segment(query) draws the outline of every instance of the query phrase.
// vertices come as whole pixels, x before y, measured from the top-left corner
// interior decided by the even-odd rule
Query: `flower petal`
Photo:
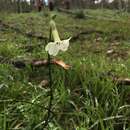
[[[52,45],[56,43],[53,42],[51,42],[47,44],[45,48],[45,51],[48,51],[51,46],[54,46]]]
[[[59,41],[57,42],[61,41],[59,35],[56,25],[54,20],[52,20],[51,19],[50,24],[52,31],[52,35],[55,42],[56,42]]]
[[[48,44],[45,48],[46,52],[47,50],[49,54],[55,56],[58,54],[59,50],[59,49],[58,45],[54,42],[52,42],[48,43]]]
[[[68,38],[70,39],[64,40],[62,42],[61,44],[60,42],[59,49],[63,51],[67,51],[67,50],[69,46],[69,40],[72,38]]]
[[[56,47],[50,49],[48,52],[50,55],[56,56],[57,55],[59,51],[58,47],[54,46]]]

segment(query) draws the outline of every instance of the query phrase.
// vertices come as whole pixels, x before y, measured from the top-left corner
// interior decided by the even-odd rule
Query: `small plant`
[[[48,126],[50,119],[52,108],[53,92],[54,92],[53,89],[52,84],[53,86],[52,75],[52,70],[51,63],[52,59],[51,61],[51,56],[55,56],[60,52],[58,51],[62,51],[64,52],[68,50],[69,45],[69,41],[71,38],[65,40],[61,40],[59,36],[58,29],[57,31],[56,25],[54,20],[51,20],[50,23],[50,32],[49,39],[48,43],[49,42],[46,46],[45,49],[48,53],[48,62],[49,68],[48,66],[49,74],[49,79],[50,95],[50,100],[48,106],[48,111],[47,116],[44,122],[44,129],[47,125]],[[55,63],[61,66],[65,69],[69,69],[69,66],[64,63],[63,61],[59,60],[53,60]],[[53,41],[52,43],[52,39],[53,37]]]

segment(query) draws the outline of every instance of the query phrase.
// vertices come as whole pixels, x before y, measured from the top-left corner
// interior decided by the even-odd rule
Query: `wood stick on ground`
[[[15,67],[20,69],[25,68],[27,64],[29,64],[33,67],[37,68],[45,66],[48,66],[49,62],[48,64],[48,60],[44,59],[45,60],[34,60],[30,62],[31,61],[20,61],[16,60],[18,61],[13,61],[11,62],[14,66]],[[50,63],[53,65],[56,65],[63,68],[63,69],[68,70],[71,66],[66,64],[66,63],[61,60],[53,59],[52,58]]]

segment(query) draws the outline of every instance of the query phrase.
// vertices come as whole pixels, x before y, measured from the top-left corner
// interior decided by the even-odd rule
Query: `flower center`
[[[60,42],[58,41],[55,43],[58,45],[60,45]]]

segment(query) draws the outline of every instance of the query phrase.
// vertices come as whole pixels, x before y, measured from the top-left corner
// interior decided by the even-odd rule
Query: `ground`
[[[44,38],[49,38],[49,27],[50,15],[56,15],[55,19],[61,39],[65,39],[72,37],[68,51],[64,53],[60,52],[61,53],[54,58],[62,60],[71,67],[68,71],[58,66],[54,65],[52,67],[53,93],[53,98],[51,118],[47,129],[50,130],[115,130],[130,130],[130,86],[118,80],[121,79],[130,78],[130,14],[125,12],[113,11],[103,9],[105,10],[84,10],[85,17],[79,17],[79,12],[73,11],[73,14],[54,11],[52,12],[44,11],[40,13],[32,12],[33,13],[13,14],[0,14],[0,18],[2,21],[0,24],[0,97],[0,129],[5,130],[42,130],[43,126],[42,124],[47,114],[47,110],[49,99],[49,86],[47,85],[48,77],[48,66],[34,68],[29,64],[36,60],[47,59],[47,54],[45,51],[46,40]],[[4,27],[3,23],[9,25]]]

